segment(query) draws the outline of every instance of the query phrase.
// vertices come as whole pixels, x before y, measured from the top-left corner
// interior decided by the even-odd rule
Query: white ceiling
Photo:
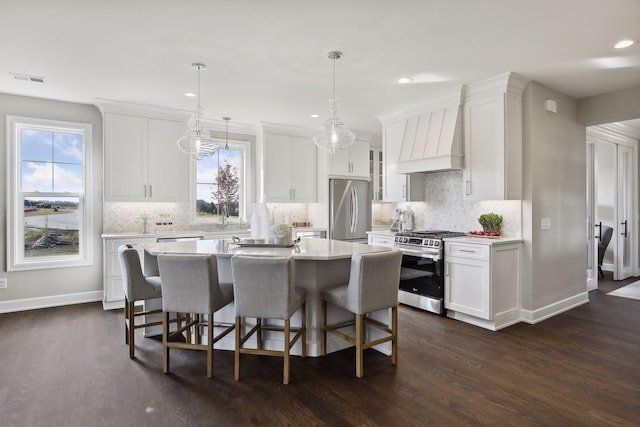
[[[332,64],[325,54],[331,50],[343,50],[343,57],[335,63],[339,116],[354,130],[379,132],[380,125],[374,116],[402,103],[459,85],[513,71],[576,98],[581,98],[640,85],[640,43],[626,50],[614,51],[612,44],[622,38],[640,39],[640,1],[636,0],[243,0],[56,0],[0,0],[0,92],[94,104],[99,98],[183,110],[193,109],[196,100],[184,96],[184,92],[196,90],[196,73],[190,65],[197,61],[208,65],[201,75],[202,104],[206,118],[229,116],[237,123],[273,122],[316,128],[326,119],[332,83]],[[10,73],[26,74],[45,78],[45,84],[16,80]],[[398,77],[414,76],[413,84],[398,85]],[[319,113],[321,118],[309,118],[310,113]]]

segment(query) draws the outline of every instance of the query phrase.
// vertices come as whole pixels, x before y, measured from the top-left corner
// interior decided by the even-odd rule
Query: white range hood
[[[401,116],[405,124],[404,134],[401,144],[400,154],[397,159],[397,173],[420,173],[463,169],[464,163],[463,129],[462,125],[464,85],[451,90],[410,104],[406,104],[385,116]]]

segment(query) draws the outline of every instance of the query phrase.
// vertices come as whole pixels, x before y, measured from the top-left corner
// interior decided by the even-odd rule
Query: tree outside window
[[[197,160],[196,197],[196,219],[200,221],[225,222],[239,222],[241,209],[240,203],[241,197],[242,155],[242,150],[237,149],[221,150],[211,156]]]

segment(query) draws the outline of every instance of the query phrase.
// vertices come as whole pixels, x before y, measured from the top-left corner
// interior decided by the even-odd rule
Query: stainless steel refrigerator
[[[371,191],[369,182],[364,180],[334,179],[329,179],[329,238],[337,240],[362,241],[367,241],[367,236],[366,232],[371,230]]]

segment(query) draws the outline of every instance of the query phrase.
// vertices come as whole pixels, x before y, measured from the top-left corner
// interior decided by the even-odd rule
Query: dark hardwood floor
[[[0,315],[0,426],[244,426],[248,425],[327,426],[459,426],[463,425],[566,426],[619,426],[640,425],[640,301],[610,296],[605,293],[638,278],[621,282],[601,281],[600,289],[590,293],[590,303],[534,325],[520,323],[497,333],[402,306],[399,313],[400,335],[398,367],[391,366],[389,358],[369,349],[365,355],[365,377],[359,380],[354,377],[354,350],[346,350],[321,358],[292,358],[291,385],[282,386],[282,360],[278,358],[244,356],[241,382],[233,381],[233,352],[216,352],[215,378],[206,379],[206,355],[202,352],[172,350],[172,374],[162,374],[160,341],[139,336],[135,360],[130,360],[124,341],[122,311],[105,311],[96,303]]]

